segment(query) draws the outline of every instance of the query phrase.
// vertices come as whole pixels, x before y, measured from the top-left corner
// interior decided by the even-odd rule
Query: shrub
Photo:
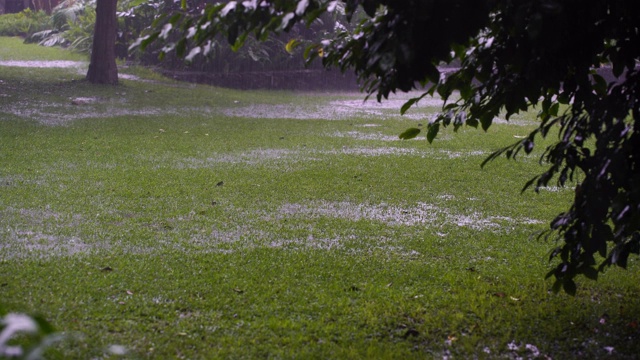
[[[18,13],[0,15],[0,36],[21,36],[25,37],[37,32],[44,30],[51,27],[51,21],[50,16],[43,11],[34,11],[27,9]]]
[[[62,334],[56,333],[51,325],[45,320],[41,318],[18,313],[9,313],[0,319],[0,358],[33,359],[39,359],[46,348],[62,339]]]

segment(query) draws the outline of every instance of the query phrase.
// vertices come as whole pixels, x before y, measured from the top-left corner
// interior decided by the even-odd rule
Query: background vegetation
[[[315,64],[307,69],[302,54],[302,47],[285,48],[288,42],[294,40],[304,43],[319,42],[333,32],[335,27],[350,26],[344,17],[338,14],[323,16],[313,22],[309,28],[301,25],[285,36],[273,36],[263,43],[250,38],[243,48],[234,50],[227,46],[225,38],[215,38],[210,45],[213,49],[211,58],[197,57],[188,62],[171,54],[159,60],[159,53],[163,46],[151,47],[145,52],[129,52],[129,46],[161,15],[181,10],[178,4],[162,0],[150,1],[134,0],[118,1],[118,23],[116,52],[118,57],[129,61],[162,68],[171,71],[182,71],[223,74],[248,73],[298,72],[310,69],[320,72],[321,64]],[[33,12],[29,10],[16,14],[0,15],[0,36],[23,36],[26,43],[35,43],[45,46],[55,46],[67,48],[83,54],[89,54],[91,50],[95,21],[95,0],[65,0],[55,7],[50,16],[42,12]],[[195,13],[205,5],[203,1],[189,1],[189,9]],[[252,83],[250,78],[243,78],[248,83]]]

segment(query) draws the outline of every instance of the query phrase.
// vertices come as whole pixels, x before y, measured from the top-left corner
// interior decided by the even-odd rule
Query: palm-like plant
[[[26,43],[37,43],[44,46],[72,46],[80,40],[90,38],[93,30],[91,21],[87,21],[87,16],[90,20],[92,12],[95,21],[95,0],[65,0],[53,9],[51,18],[52,22],[52,28],[35,33],[25,39]]]

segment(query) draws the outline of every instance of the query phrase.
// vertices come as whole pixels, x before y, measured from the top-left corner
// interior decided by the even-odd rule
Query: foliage
[[[44,46],[62,46],[78,52],[87,54],[91,52],[96,18],[95,8],[97,0],[65,0],[55,7],[51,16],[51,27],[33,34],[26,39],[26,43],[37,43]],[[118,1],[118,13],[119,21],[117,35],[118,56],[123,58],[127,57],[127,49],[130,44],[138,35],[141,30],[149,25],[157,14],[159,2],[148,2],[141,0]]]
[[[303,44],[317,43],[325,38],[337,28],[343,27],[347,23],[343,13],[337,11],[332,14],[323,14],[306,26],[295,24],[286,35],[270,34],[261,41],[251,38],[247,38],[241,47],[232,49],[226,45],[227,39],[221,36],[211,38],[206,47],[206,56],[202,56],[202,49],[195,50],[186,56],[186,63],[182,57],[177,57],[167,50],[175,47],[180,39],[177,37],[170,39],[164,44],[157,43],[148,47],[146,52],[139,54],[145,64],[151,64],[173,69],[182,69],[194,71],[224,73],[242,72],[289,71],[304,70],[307,65],[302,57],[303,49]],[[185,10],[181,9],[176,3],[159,0],[157,8],[161,9],[155,14],[154,21],[158,17],[179,12],[195,15],[202,9],[202,1],[188,1]],[[143,29],[135,34],[136,38],[141,34]],[[322,66],[315,66],[316,70]],[[294,43],[295,46],[286,46]]]
[[[68,23],[68,28],[63,33],[63,37],[67,41],[69,49],[87,54],[91,52],[92,47],[94,30],[96,18],[95,6],[95,2],[90,2],[79,15],[76,20]]]
[[[0,318],[0,358],[5,358],[31,360],[42,359],[42,354],[46,348],[62,339],[62,335],[55,332],[54,328],[43,318],[41,317],[18,313],[9,313]],[[13,344],[18,337],[22,341],[18,344]],[[25,334],[29,338],[24,338]]]
[[[534,107],[539,110],[539,126],[524,139],[493,154],[488,160],[504,155],[513,159],[521,152],[529,154],[540,139],[556,133],[552,129],[562,129],[555,143],[547,147],[540,161],[549,165],[546,171],[527,182],[525,189],[533,185],[537,189],[554,183],[564,186],[576,183],[573,206],[553,219],[547,236],[564,242],[551,253],[551,259],[560,258],[557,268],[549,274],[556,277],[555,290],[562,288],[569,293],[575,293],[574,278],[579,274],[593,279],[609,265],[626,266],[629,255],[640,253],[640,157],[637,150],[640,142],[640,73],[636,66],[640,56],[640,13],[634,0],[530,0],[510,1],[442,0],[424,1],[348,0],[345,7],[347,17],[351,18],[356,8],[361,7],[368,16],[352,31],[341,31],[328,41],[306,48],[306,58],[322,57],[323,65],[355,70],[369,94],[376,94],[379,101],[393,92],[424,88],[424,95],[411,100],[402,108],[403,113],[426,95],[439,94],[445,101],[441,115],[428,125],[427,138],[431,143],[442,127],[480,126],[486,131],[503,112],[506,118]],[[332,11],[337,2],[321,0],[261,2],[232,2],[210,6],[197,16],[179,12],[167,17],[161,30],[154,31],[141,41],[142,46],[158,39],[167,39],[172,31],[183,34],[173,48],[180,55],[208,52],[210,40],[223,33],[236,49],[252,34],[259,39],[266,39],[269,32],[289,31],[297,21],[310,23],[323,13]],[[437,65],[460,62],[460,68],[444,78]],[[613,77],[605,79],[597,70],[612,69]],[[416,130],[402,133],[403,138],[417,136]],[[459,94],[459,99],[450,102],[453,93]]]
[[[51,17],[51,28],[35,33],[25,39],[25,43],[37,43],[43,46],[58,46],[69,47],[80,52],[88,52],[90,49],[90,40],[92,39],[93,29],[95,22],[95,0],[65,0],[59,4],[53,9]],[[85,45],[89,40],[89,46]]]
[[[29,35],[47,28],[50,23],[49,16],[43,11],[39,11],[35,12],[29,9],[23,11],[18,13],[0,15],[0,36],[27,36]]]

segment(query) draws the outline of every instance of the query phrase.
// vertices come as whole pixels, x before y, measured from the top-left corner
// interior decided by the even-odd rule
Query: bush
[[[64,335],[55,332],[53,328],[47,321],[42,318],[18,313],[10,313],[0,318],[0,358],[29,359],[40,359],[43,351],[54,343],[60,341]]]
[[[51,27],[51,23],[50,16],[43,11],[37,11],[35,12],[29,9],[23,11],[18,13],[0,15],[0,36],[19,36],[26,37],[36,32],[44,30]]]
[[[51,15],[49,25],[46,29],[34,33],[25,39],[25,43],[37,43],[43,46],[56,46],[69,47],[80,52],[87,53],[90,51],[95,21],[95,0],[64,0],[54,8]]]

